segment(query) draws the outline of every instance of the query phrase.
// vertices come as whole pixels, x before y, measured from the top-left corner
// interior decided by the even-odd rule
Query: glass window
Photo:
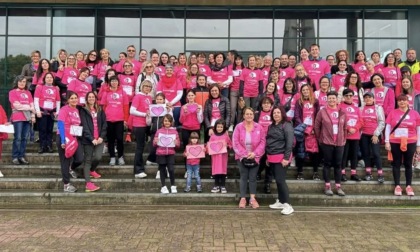
[[[119,53],[122,52],[127,52],[127,46],[130,45],[134,45],[136,48],[136,55],[138,55],[139,51],[140,39],[138,38],[111,38],[107,37],[106,39],[105,37],[105,48],[109,50],[110,52],[111,58],[114,60],[118,60]]]
[[[230,35],[233,37],[272,37],[273,31],[273,12],[269,11],[231,11],[230,30]]]
[[[357,37],[359,27],[355,24],[359,21],[357,20],[362,20],[362,13],[359,11],[346,11],[333,10],[329,11],[321,12],[319,14],[320,19],[319,20],[319,37]]]
[[[186,41],[186,45],[187,51],[223,51],[223,52],[228,50],[228,40],[226,39],[187,39]]]
[[[354,60],[353,59],[354,54],[353,52],[357,51],[358,48],[362,48],[361,44],[361,40],[353,39],[319,39],[320,50],[321,52],[321,56],[325,59],[327,55],[334,55],[335,57],[335,53],[339,50],[344,49],[348,51],[349,53],[350,61]]]
[[[270,39],[231,39],[230,49],[234,49],[240,51],[257,51],[268,52],[272,52],[272,40]]]
[[[170,37],[184,36],[184,12],[176,10],[144,10],[142,13],[142,32],[143,36],[158,36],[165,37],[172,36]]]
[[[107,36],[140,36],[140,10],[124,10],[98,10],[98,23],[101,21],[105,28],[101,30],[98,30],[98,35]]]
[[[404,52],[406,51],[407,47],[407,39],[365,39],[364,44],[365,45],[364,50],[368,58],[370,58],[371,53],[376,51],[380,53],[382,63],[387,53],[388,54],[394,50],[394,49],[399,48],[403,51],[403,59],[404,57]]]
[[[5,37],[1,36],[0,37],[0,59],[2,59],[6,56],[5,53]]]
[[[181,52],[184,52],[184,39],[165,38],[159,39],[151,39],[146,38],[142,39],[142,48],[146,48],[149,52],[152,48],[156,48],[159,53],[166,52],[171,55],[173,54],[176,55]]]
[[[51,18],[51,10],[43,9],[27,8],[22,9],[9,9],[8,28],[9,34],[14,35],[50,35]]]
[[[365,37],[393,37],[398,38],[403,37],[407,37],[407,12],[403,11],[390,11],[367,11],[365,14]]]
[[[186,28],[186,37],[228,37],[228,12],[223,10],[217,11],[203,11],[198,10],[194,11],[187,11]]]
[[[53,35],[88,35],[93,36],[94,34],[95,14],[94,10],[84,9],[60,9],[54,10],[53,25]]]
[[[288,11],[275,11],[274,30],[274,36],[277,37],[291,38],[302,37],[317,37],[317,13],[309,11]],[[302,17],[299,19],[295,18],[297,17]]]
[[[5,34],[6,28],[6,10],[2,8],[0,8],[0,34]]]
[[[30,56],[30,53],[34,50],[39,50],[41,53],[42,58],[46,58],[48,59],[51,57],[50,52],[50,37],[15,37],[9,36],[8,39],[8,55],[12,55],[15,56],[21,54]]]
[[[94,48],[94,38],[92,37],[54,37],[53,39],[52,52],[55,53],[59,51],[57,50],[64,49],[69,53],[73,53],[73,54],[80,50],[85,53],[86,53]]]

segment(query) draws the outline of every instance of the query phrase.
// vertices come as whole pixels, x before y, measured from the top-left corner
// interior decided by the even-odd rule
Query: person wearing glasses
[[[127,47],[127,57],[126,61],[129,61],[133,66],[133,70],[132,68],[133,73],[139,74],[142,68],[142,63],[138,61],[135,59],[136,53],[136,49],[134,45],[130,45],[128,46]],[[147,57],[147,52],[146,54],[146,59]]]
[[[93,78],[92,74],[96,64],[97,64],[98,60],[98,55],[97,51],[93,50],[91,50],[87,55],[85,62],[86,67],[89,68],[90,72],[90,75],[86,82],[93,83]]]
[[[152,62],[148,60],[143,63],[141,72],[137,79],[135,87],[135,94],[139,93],[140,91],[140,86],[143,81],[146,80],[150,81],[152,84],[152,88],[149,93],[150,96],[155,100],[156,91],[157,85],[160,79],[159,75],[155,73],[155,66]]]
[[[35,73],[39,66],[41,56],[41,52],[37,50],[35,50],[31,52],[31,58],[32,62],[24,65],[21,72],[21,75],[25,76],[27,83],[32,83],[32,79]]]

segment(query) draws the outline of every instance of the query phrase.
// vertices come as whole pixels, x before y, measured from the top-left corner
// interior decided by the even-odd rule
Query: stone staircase
[[[236,206],[239,199],[239,173],[232,152],[229,156],[228,173],[226,182],[227,194],[215,194],[210,192],[214,182],[211,178],[211,168],[209,156],[202,160],[200,170],[203,188],[203,193],[195,193],[195,181],[193,181],[192,192],[188,193],[183,192],[186,182],[184,178],[184,159],[180,150],[176,155],[175,176],[179,194],[160,195],[160,180],[155,179],[158,166],[146,166],[147,179],[135,179],[133,175],[134,143],[125,143],[125,160],[127,165],[121,166],[108,166],[109,157],[106,153],[98,169],[103,178],[91,180],[101,187],[100,191],[93,193],[84,193],[84,178],[72,179],[72,183],[80,190],[76,193],[64,193],[60,170],[58,154],[54,153],[37,154],[38,144],[29,143],[27,149],[27,159],[31,165],[11,165],[11,155],[12,141],[3,141],[3,158],[0,168],[5,177],[0,179],[0,207],[19,207],[35,205],[44,207],[78,205],[165,205],[229,205]],[[386,154],[383,150],[383,159],[385,183],[379,185],[377,181],[365,181],[359,182],[349,181],[342,183],[343,190],[348,194],[344,197],[337,196],[329,197],[323,194],[324,181],[315,181],[311,180],[312,170],[309,166],[304,168],[304,173],[306,180],[301,181],[295,180],[296,172],[296,167],[289,168],[287,181],[292,205],[313,206],[418,206],[420,202],[420,196],[409,197],[405,196],[393,196],[393,183],[392,170],[389,163],[386,159]],[[274,202],[277,196],[276,185],[272,183],[272,194],[263,194],[263,181],[258,181],[257,199],[263,207]],[[416,170],[414,175],[413,186],[415,192],[420,194],[420,173]],[[359,176],[364,176],[364,168],[357,168]],[[403,185],[405,180],[404,169],[402,168],[402,179]],[[148,147],[145,151],[145,158],[147,157]],[[321,175],[323,168],[318,168]],[[376,171],[374,175],[376,180]]]

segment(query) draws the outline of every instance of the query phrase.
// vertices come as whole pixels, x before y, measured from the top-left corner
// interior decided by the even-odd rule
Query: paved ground
[[[420,209],[400,209],[372,208],[367,209],[347,208],[297,208],[295,214],[281,217],[280,212],[270,210],[266,207],[258,210],[249,209],[239,210],[232,207],[208,207],[204,210],[200,207],[180,207],[168,206],[131,208],[125,207],[121,209],[114,208],[94,207],[87,209],[52,209],[48,210],[26,209],[17,210],[9,209],[0,210],[0,251],[7,251],[420,251]]]

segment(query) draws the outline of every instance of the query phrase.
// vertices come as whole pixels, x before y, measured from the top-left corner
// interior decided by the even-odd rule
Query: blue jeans
[[[201,180],[199,172],[200,166],[198,165],[191,165],[187,164],[187,187],[191,187],[192,174],[194,174],[196,181],[197,186],[201,186]]]
[[[174,126],[176,127],[180,126],[180,122],[179,122],[181,107],[173,107],[173,116],[175,124]]]
[[[229,88],[225,88],[221,90],[221,95],[229,99]]]
[[[18,158],[23,158],[25,154],[26,150],[27,140],[30,127],[30,123],[27,121],[19,121],[17,122],[13,122],[14,130],[14,137],[13,142],[12,157],[13,159]]]

